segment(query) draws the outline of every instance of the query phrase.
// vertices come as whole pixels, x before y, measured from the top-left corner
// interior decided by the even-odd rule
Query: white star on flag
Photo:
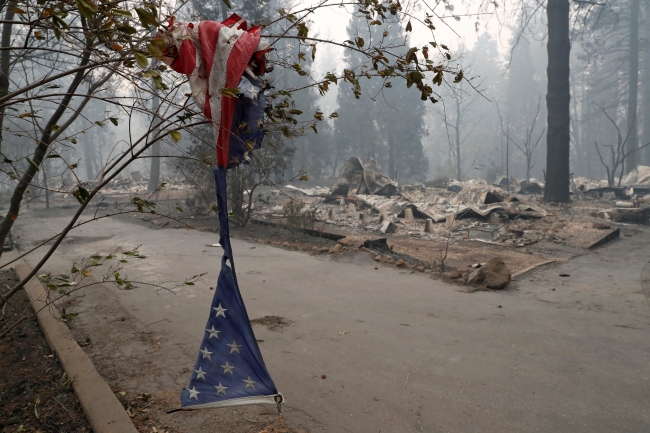
[[[226,362],[225,365],[220,365],[220,367],[224,369],[224,373],[222,374],[230,373],[232,376],[233,374],[233,372],[232,372],[235,367],[228,364],[228,362]]]
[[[234,339],[232,344],[225,344],[231,349],[230,354],[234,353],[232,352],[240,353],[239,348],[243,346],[242,345],[238,345]]]
[[[193,398],[197,400],[198,400],[198,394],[201,392],[197,391],[196,390],[194,386],[192,389],[188,389],[190,395],[189,399]]]
[[[212,324],[211,329],[206,329],[206,331],[210,334],[209,339],[213,338],[214,337],[218,339],[219,339],[218,335],[221,331],[216,330]]]
[[[216,316],[214,317],[218,317],[221,316],[225,318],[225,311],[227,311],[227,309],[223,308],[219,302],[218,307],[213,307],[213,311],[214,309],[216,312]]]
[[[205,380],[205,375],[206,377],[207,372],[203,371],[201,367],[201,365],[198,370],[193,370],[196,372],[197,378],[197,379],[201,379]]]
[[[226,395],[226,390],[228,387],[223,386],[221,382],[220,381],[218,386],[214,386],[217,391],[217,396],[218,394],[222,394]]]
[[[246,384],[245,388],[248,389],[248,388],[255,389],[255,386],[253,386],[257,383],[251,379],[250,375],[249,374],[248,379],[244,380],[241,380]]]
[[[211,360],[211,359],[210,355],[214,352],[209,352],[207,349],[207,347],[204,347],[204,349],[199,351],[202,353],[203,359],[207,359],[206,358]]]

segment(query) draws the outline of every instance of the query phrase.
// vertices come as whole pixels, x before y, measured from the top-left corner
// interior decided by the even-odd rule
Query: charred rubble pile
[[[621,181],[621,186],[612,187],[582,178],[576,178],[572,183],[574,201],[567,207],[542,202],[544,183],[533,178],[529,181],[498,179],[493,185],[477,178],[462,182],[452,179],[444,179],[409,185],[401,185],[376,171],[373,164],[363,164],[359,158],[353,157],[346,162],[333,188],[316,187],[307,189],[289,186],[289,190],[301,196],[300,200],[305,203],[303,212],[307,212],[324,227],[351,235],[366,234],[408,236],[436,241],[453,240],[473,240],[517,247],[522,247],[542,241],[561,243],[588,248],[607,238],[618,237],[618,232],[612,223],[626,223],[647,224],[650,216],[650,167],[640,167]],[[283,204],[279,202],[256,209],[255,218],[264,219],[282,218]],[[598,218],[612,220],[598,222]]]

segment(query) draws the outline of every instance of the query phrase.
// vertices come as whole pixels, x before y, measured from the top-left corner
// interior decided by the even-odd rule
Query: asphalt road
[[[650,308],[640,283],[640,271],[650,258],[650,231],[643,229],[606,247],[563,264],[531,273],[504,291],[468,293],[420,273],[379,266],[361,254],[337,260],[236,240],[232,240],[241,291],[251,319],[274,314],[296,322],[280,332],[254,327],[269,371],[288,402],[286,413],[290,421],[316,431],[339,432],[650,432]],[[86,289],[77,305],[81,313],[75,326],[86,327],[96,335],[104,322],[110,324],[123,314],[134,327],[155,331],[158,341],[143,343],[125,329],[123,333],[104,328],[94,342],[96,353],[124,363],[123,370],[106,370],[106,374],[129,374],[131,386],[177,393],[186,385],[202,338],[218,270],[220,249],[205,246],[217,242],[217,234],[181,229],[155,230],[121,220],[104,220],[76,229],[48,264],[48,269],[69,269],[73,261],[95,253],[139,245],[148,259],[131,261],[126,270],[130,278],[153,282],[179,281],[202,272],[209,272],[202,282],[169,293],[145,287],[125,292],[108,285]],[[67,220],[59,215],[40,218],[33,214],[20,220],[16,231],[22,249],[51,235]]]

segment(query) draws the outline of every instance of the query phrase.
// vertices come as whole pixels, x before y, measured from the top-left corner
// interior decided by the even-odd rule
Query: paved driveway
[[[504,291],[467,293],[422,274],[380,266],[362,255],[339,260],[234,240],[233,245],[241,291],[252,319],[273,314],[293,320],[294,325],[279,332],[256,326],[255,331],[268,368],[287,401],[287,418],[314,431],[341,432],[650,432],[650,311],[639,280],[640,270],[650,258],[648,230],[618,240],[597,252],[533,273]],[[144,288],[124,292],[109,286],[95,286],[85,291],[76,306],[81,313],[75,326],[92,332],[95,356],[113,357],[103,374],[128,375],[131,386],[176,392],[186,385],[202,337],[217,274],[220,249],[205,246],[217,241],[217,234],[180,229],[155,230],[120,220],[104,220],[76,230],[47,267],[67,269],[74,260],[98,252],[139,245],[148,259],[132,261],[128,268],[129,277],[153,282],[178,281],[195,274],[209,272],[202,283],[171,293]],[[33,218],[21,220],[17,230],[22,248],[47,237],[66,221],[63,217]],[[121,325],[120,320],[138,329],[145,329],[153,340],[144,341]]]

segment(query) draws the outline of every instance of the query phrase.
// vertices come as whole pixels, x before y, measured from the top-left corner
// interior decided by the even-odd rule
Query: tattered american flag
[[[236,107],[247,111],[254,104],[256,115],[263,114],[263,89],[259,97],[256,90],[247,98],[243,93],[234,98],[231,91],[222,90],[237,88],[245,71],[251,84],[255,86],[261,82],[258,76],[265,73],[264,55],[271,49],[261,41],[259,28],[248,29],[245,21],[235,14],[223,23],[204,21],[198,24],[170,23],[169,31],[163,35],[167,44],[166,61],[175,70],[188,76],[194,100],[212,122],[215,134],[218,166],[214,173],[217,190],[217,201],[220,224],[220,243],[224,249],[219,277],[190,384],[181,394],[182,409],[198,409],[262,403],[275,403],[279,409],[284,397],[278,392],[262,358],[238,287],[229,235],[226,187],[226,169],[242,161],[236,152],[234,158],[231,142],[233,136],[232,125]],[[259,145],[263,136],[263,129],[255,136]]]
[[[249,29],[245,20],[234,14],[222,23],[211,21],[203,21],[197,24],[191,23],[174,23],[172,17],[169,31],[162,35],[168,45],[165,60],[176,71],[188,76],[193,98],[197,105],[202,109],[205,116],[212,121],[216,143],[217,162],[219,166],[227,167],[233,165],[230,156],[231,127],[238,99],[222,92],[226,89],[236,89],[251,59],[256,61],[261,67],[260,75],[264,75],[264,55],[271,50],[268,43],[260,39],[260,27],[253,27]]]

